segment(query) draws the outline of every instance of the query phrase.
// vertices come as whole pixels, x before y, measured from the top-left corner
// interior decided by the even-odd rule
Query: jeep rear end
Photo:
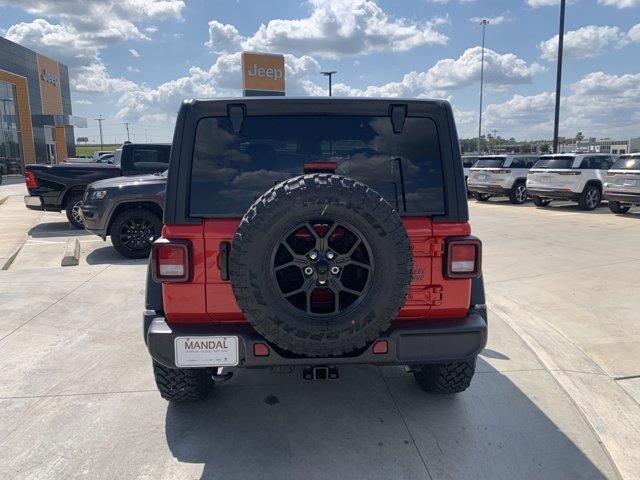
[[[322,379],[335,377],[335,366],[345,364],[406,365],[423,389],[435,393],[454,393],[467,389],[474,372],[476,356],[486,344],[487,326],[481,270],[481,243],[470,233],[463,168],[451,109],[447,101],[243,98],[235,100],[187,101],[178,115],[170,163],[162,238],[155,243],[151,258],[144,326],[145,339],[153,360],[157,384],[164,398],[175,401],[194,400],[206,395],[220,367],[262,367],[303,366],[320,368]]]

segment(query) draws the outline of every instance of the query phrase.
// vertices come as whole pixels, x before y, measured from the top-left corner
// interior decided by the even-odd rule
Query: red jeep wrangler
[[[481,270],[481,242],[470,234],[464,176],[452,111],[448,102],[415,100],[286,98],[271,97],[184,102],[178,116],[170,158],[162,237],[155,242],[150,260],[144,327],[145,341],[151,355],[157,386],[163,398],[177,402],[204,398],[217,379],[228,378],[222,367],[291,369],[301,365],[305,379],[337,379],[339,364],[404,365],[427,393],[456,393],[467,389],[474,373],[476,358],[487,342],[487,321]]]

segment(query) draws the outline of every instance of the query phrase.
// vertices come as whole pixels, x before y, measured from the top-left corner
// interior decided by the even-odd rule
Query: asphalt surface
[[[263,371],[236,371],[232,379],[217,386],[206,401],[190,405],[169,406],[157,393],[141,330],[146,262],[121,260],[107,242],[67,227],[61,215],[48,213],[27,229],[20,251],[9,268],[0,275],[0,478],[199,478],[358,479],[640,478],[638,426],[640,387],[635,376],[639,374],[637,313],[640,300],[632,289],[640,281],[640,215],[616,216],[603,207],[595,213],[582,213],[572,206],[547,210],[492,202],[483,205],[471,203],[473,232],[483,239],[487,295],[491,307],[489,344],[478,360],[478,371],[470,390],[458,396],[429,396],[417,388],[412,378],[399,368],[355,367],[341,368],[339,381],[305,382],[298,371],[287,375]],[[83,248],[79,267],[58,267],[66,239],[78,237]],[[8,202],[0,206],[0,220],[14,211]]]

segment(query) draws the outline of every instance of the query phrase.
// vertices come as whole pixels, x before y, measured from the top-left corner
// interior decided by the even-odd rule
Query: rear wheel
[[[601,199],[601,195],[600,190],[596,185],[587,185],[581,195],[579,199],[579,205],[580,209],[587,211],[591,211],[598,207],[600,203]]]
[[[550,199],[546,199],[536,196],[532,197],[533,204],[539,207],[545,207],[549,205],[551,201]]]
[[[474,192],[474,194],[473,195],[476,200],[480,202],[487,202],[491,196],[492,195],[478,192]]]
[[[610,210],[614,213],[619,214],[623,214],[628,212],[630,208],[630,206],[620,204],[620,202],[614,201],[609,201],[608,205]]]
[[[421,365],[418,369],[413,372],[414,377],[421,389],[429,393],[440,394],[450,394],[459,393],[465,390],[469,387],[475,371],[476,357],[471,360],[460,362],[456,362],[441,364],[435,364]]]
[[[174,402],[189,402],[204,399],[209,393],[213,387],[214,383],[212,379],[210,370],[206,369],[170,369],[153,360],[153,370],[157,388],[163,399]]]
[[[519,181],[514,184],[509,194],[509,199],[511,203],[516,204],[522,204],[526,202],[527,198],[527,192],[526,185],[524,181]]]
[[[66,206],[66,215],[70,224],[74,227],[80,229],[84,229],[84,222],[81,213],[80,209],[82,201],[82,193],[74,193],[69,199]]]
[[[151,211],[139,208],[135,209],[127,210],[119,214],[114,220],[110,230],[111,240],[114,247],[120,254],[127,258],[135,259],[148,257],[153,243],[161,234],[162,223],[159,217]]]

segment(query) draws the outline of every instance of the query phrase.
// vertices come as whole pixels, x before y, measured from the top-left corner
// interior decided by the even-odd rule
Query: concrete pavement
[[[2,225],[0,228],[0,270],[7,268],[13,259],[12,257],[27,238],[27,232],[33,225],[37,224],[43,213],[41,212],[28,210],[24,205],[23,196],[28,194],[24,183],[0,184],[0,221]]]
[[[157,393],[141,332],[145,263],[120,260],[107,243],[86,243],[98,237],[79,236],[84,252],[79,267],[62,267],[29,260],[34,253],[23,249],[32,242],[64,239],[83,233],[66,230],[63,221],[50,215],[35,228],[9,271],[0,272],[0,435],[0,478],[246,478],[258,474],[264,478],[426,479],[527,478],[639,478],[637,463],[640,385],[636,379],[616,380],[621,373],[634,375],[639,364],[630,352],[636,335],[633,313],[639,300],[620,282],[638,284],[640,269],[632,268],[639,257],[633,247],[602,254],[604,248],[637,242],[637,217],[618,217],[604,210],[589,215],[570,208],[545,210],[492,203],[480,205],[471,202],[473,230],[484,242],[487,291],[491,307],[489,343],[478,361],[478,372],[469,391],[457,396],[428,396],[400,368],[342,367],[340,380],[323,383],[303,381],[300,372],[282,376],[268,371],[237,371],[232,379],[217,386],[208,400],[194,405],[169,406]]]

